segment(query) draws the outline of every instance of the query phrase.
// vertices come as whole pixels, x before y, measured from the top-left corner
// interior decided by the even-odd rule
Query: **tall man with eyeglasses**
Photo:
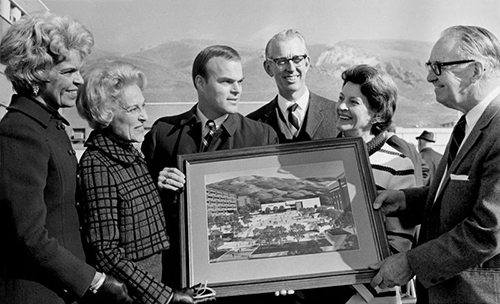
[[[370,267],[379,271],[372,280],[372,286],[388,287],[405,284],[416,274],[417,282],[417,303],[500,303],[500,183],[500,42],[492,33],[483,28],[472,26],[455,26],[445,30],[432,49],[429,62],[427,81],[434,85],[437,102],[464,114],[455,128],[430,186],[399,191],[382,191],[374,201],[374,209],[380,209],[386,214],[397,213],[402,221],[412,224],[421,224],[419,245],[408,252],[394,255]]]
[[[306,76],[310,66],[311,59],[308,54],[305,39],[299,32],[293,29],[288,29],[273,36],[267,44],[265,52],[266,59],[263,64],[265,71],[269,76],[274,78],[278,89],[278,95],[270,102],[246,116],[250,118],[268,124],[278,133],[280,143],[304,141],[336,137],[338,132],[333,123],[336,119],[335,102],[310,92],[306,85]]]

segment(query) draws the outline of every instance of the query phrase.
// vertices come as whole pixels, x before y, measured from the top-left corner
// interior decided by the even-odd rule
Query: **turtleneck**
[[[374,153],[380,150],[385,143],[386,141],[386,137],[385,132],[380,132],[377,136],[373,137],[370,141],[366,142],[367,149],[370,156]],[[343,131],[339,133],[338,137],[346,137]]]

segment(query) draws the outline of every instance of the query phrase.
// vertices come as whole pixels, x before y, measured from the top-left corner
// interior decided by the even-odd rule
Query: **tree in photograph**
[[[337,224],[342,227],[352,227],[354,226],[354,222],[352,213],[350,210],[346,210],[340,215],[336,221]]]
[[[231,229],[234,236],[235,236],[241,232],[243,227],[242,223],[240,221],[237,217],[235,221],[233,217],[233,221],[231,223]]]
[[[278,227],[274,227],[274,231],[273,236],[274,234],[274,240],[276,240],[280,246],[281,245],[282,245],[284,239],[286,238],[287,234],[287,229],[283,226],[276,226]]]
[[[296,239],[298,243],[304,236],[305,234],[305,226],[302,224],[295,223],[290,226],[289,235]]]
[[[244,217],[249,216],[249,215],[251,211],[249,206],[248,205],[245,205],[238,207],[238,212],[239,216]]]
[[[220,236],[221,234],[219,230],[219,236],[217,237],[215,236],[210,240],[209,245],[209,250],[210,258],[213,259],[219,256],[217,253],[218,253],[218,248],[224,244],[224,242]]]
[[[269,225],[265,227],[265,228],[261,230],[261,236],[264,243],[265,244],[269,245],[269,248],[276,237],[275,230],[273,226]]]
[[[328,221],[332,226],[338,218],[342,215],[342,212],[334,209],[335,208],[329,208],[322,206],[318,208],[317,209],[317,213],[322,217],[327,219],[327,223]]]

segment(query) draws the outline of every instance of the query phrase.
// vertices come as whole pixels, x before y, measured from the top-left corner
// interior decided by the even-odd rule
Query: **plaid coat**
[[[146,259],[169,248],[169,242],[165,227],[165,220],[159,194],[142,156],[132,145],[115,142],[103,132],[93,131],[85,145],[87,149],[82,156],[78,170],[79,176],[78,181],[80,201],[78,208],[82,228],[81,232],[86,255],[90,264],[122,281],[126,284],[130,294],[138,303],[166,303],[172,292],[171,288],[160,282],[160,278],[156,278],[139,267],[133,262]]]

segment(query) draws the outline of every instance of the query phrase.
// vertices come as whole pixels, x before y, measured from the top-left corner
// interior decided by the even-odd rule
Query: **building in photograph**
[[[206,192],[207,214],[214,216],[222,214],[234,213],[237,211],[238,197],[237,195],[232,193],[208,187],[207,186]]]
[[[305,208],[317,208],[321,206],[320,197],[313,197],[315,198],[310,198],[294,200],[289,201],[277,202],[273,202],[261,203],[261,212],[264,213],[283,211],[294,210],[299,210]]]
[[[338,210],[342,211],[346,209],[349,205],[350,201],[347,184],[345,174],[342,174],[337,180],[332,182],[327,186],[328,190],[332,197],[333,203],[333,207]]]

